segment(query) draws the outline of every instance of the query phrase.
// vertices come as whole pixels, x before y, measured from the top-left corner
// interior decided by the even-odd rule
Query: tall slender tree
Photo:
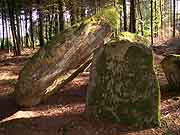
[[[177,36],[176,35],[176,32],[175,34],[176,30],[176,0],[173,0],[173,37]]]
[[[41,7],[38,7],[37,11],[38,13],[38,19],[39,27],[38,25],[39,29],[38,31],[39,37],[39,44],[40,46],[44,46],[44,42],[43,29],[43,16],[42,12]],[[41,3],[41,1],[39,0],[37,0],[38,5],[42,4]]]
[[[123,11],[124,25],[124,31],[127,31],[127,11],[126,4],[126,0],[122,0],[123,2]]]
[[[2,4],[1,10],[1,14],[2,28],[2,35],[3,33],[1,43],[1,49],[5,49],[4,48],[5,43],[4,45],[5,41],[4,43],[5,40],[5,33],[4,35],[5,31],[4,16],[4,12],[5,14],[4,9],[4,1],[2,1],[1,5]]]
[[[129,31],[133,33],[136,33],[136,2],[135,1],[137,0],[130,0],[130,18]]]

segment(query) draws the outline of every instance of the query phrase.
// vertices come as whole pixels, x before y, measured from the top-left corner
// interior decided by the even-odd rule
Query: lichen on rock
[[[143,44],[139,43],[134,43],[127,40],[115,40],[109,43],[103,48],[99,49],[95,54],[92,65],[91,70],[90,82],[88,87],[87,96],[87,102],[86,111],[87,113],[100,118],[110,119],[114,121],[128,124],[139,127],[152,127],[160,125],[160,94],[159,85],[153,67],[153,57],[151,49],[147,46]]]

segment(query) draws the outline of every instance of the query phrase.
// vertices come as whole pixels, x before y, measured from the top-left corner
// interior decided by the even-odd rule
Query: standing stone
[[[91,68],[91,72],[90,81],[88,89],[87,96],[86,111],[88,115],[111,120],[139,127],[154,127],[160,125],[160,91],[158,82],[155,73],[153,69],[153,57],[151,49],[144,45],[140,43],[134,43],[127,40],[123,40],[121,41],[113,41],[109,43],[103,48],[99,49],[95,54]]]
[[[180,88],[180,55],[169,55],[168,57],[167,55],[161,63],[162,67],[167,79],[171,90],[179,90]]]

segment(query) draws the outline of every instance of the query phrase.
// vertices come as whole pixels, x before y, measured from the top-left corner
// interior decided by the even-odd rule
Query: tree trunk
[[[8,24],[7,14],[5,13],[4,17],[5,21],[6,31],[6,46],[8,47],[9,51],[10,54],[10,50],[12,46],[9,45],[9,37]]]
[[[28,40],[28,16],[27,12],[28,13],[26,8],[25,13],[25,34],[26,32],[25,36],[26,34],[25,39],[25,46],[28,47],[29,47]]]
[[[49,25],[49,40],[53,39],[52,38],[52,34],[53,34],[52,30],[53,24],[53,13],[51,16],[49,13],[48,17]]]
[[[123,15],[124,21],[124,31],[127,31],[127,18],[126,5],[126,0],[123,0],[123,13],[124,17]]]
[[[82,19],[86,16],[85,11],[86,11],[85,6],[85,0],[81,0],[81,19]]]
[[[5,37],[5,33],[4,20],[4,7],[2,7],[1,8],[1,14],[2,28],[2,33],[3,35],[1,43],[1,49],[4,49],[5,48],[4,44],[5,46],[5,41],[4,43]],[[4,6],[4,3],[3,5],[4,2],[1,4]]]
[[[63,31],[64,29],[64,17],[63,8],[63,4],[62,0],[59,0],[58,2],[59,16],[59,32]]]
[[[37,10],[39,18],[38,17],[39,27],[38,33],[39,35],[39,44],[41,47],[44,46],[44,42],[43,29],[43,17],[42,12],[40,8],[37,9],[39,10]],[[41,4],[40,1],[41,0],[38,0],[38,4]]]
[[[49,40],[48,35],[48,16],[46,16],[46,21],[45,30],[46,40],[46,44]]]
[[[33,19],[32,15],[32,11],[33,9],[31,7],[30,12],[30,21],[29,19],[30,23],[30,31],[31,41],[31,45],[33,48],[34,49],[35,48],[34,41],[33,27],[33,21],[32,17]]]
[[[131,3],[130,8],[130,20],[129,31],[133,33],[136,33],[136,8],[135,3],[136,5],[135,0],[131,0],[131,1],[130,5]]]
[[[153,0],[151,0],[151,45],[153,45],[154,40],[154,36],[153,23]]]
[[[176,2],[175,4],[176,0],[173,0],[173,37],[177,36],[176,35],[175,30],[176,32]]]
[[[16,14],[15,12],[16,20],[16,25],[17,39],[17,45],[18,55],[21,55],[20,51],[21,49],[21,44],[22,46],[21,40],[20,27],[20,21],[19,16],[18,16],[16,11],[15,10]]]
[[[162,3],[163,4],[162,0],[160,0],[160,18],[161,30],[163,29],[163,14],[162,9],[163,11],[162,7]]]
[[[140,4],[140,0],[138,0],[138,9],[141,21],[140,23],[141,25],[141,34],[143,37],[144,33],[144,22],[142,13]]]
[[[98,21],[98,24],[93,21],[89,21],[89,23],[80,25],[81,26],[70,30],[68,30],[58,36],[55,40],[48,44],[50,46],[42,47],[38,53],[33,56],[31,60],[27,63],[23,69],[20,74],[19,81],[16,86],[15,90],[16,100],[18,105],[27,107],[36,105],[38,104],[50,95],[55,92],[57,86],[59,87],[64,86],[68,81],[67,80],[75,78],[79,74],[78,70],[84,62],[88,60],[95,49],[99,46],[103,44],[105,38],[110,37],[112,32],[111,31],[111,26],[103,21],[100,24]],[[74,71],[76,72],[71,72]]]
[[[9,1],[7,1],[8,5],[8,9],[10,21],[11,30],[13,38],[14,50],[14,54],[17,56],[21,54],[20,48],[19,48],[17,40],[16,29],[15,22],[14,13],[14,9]]]
[[[70,15],[71,25],[74,25],[75,24],[77,19],[76,18],[76,11],[74,5],[72,3],[70,11]]]

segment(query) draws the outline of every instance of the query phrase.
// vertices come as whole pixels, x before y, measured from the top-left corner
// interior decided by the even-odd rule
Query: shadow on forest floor
[[[89,74],[82,74],[63,88],[59,90],[56,94],[52,96],[46,101],[39,105],[35,107],[29,108],[18,108],[13,97],[5,95],[1,97],[1,92],[7,91],[14,90],[14,86],[17,81],[18,74],[23,65],[27,59],[23,56],[25,58],[10,58],[6,61],[1,61],[0,66],[0,135],[118,135],[153,135],[151,134],[160,135],[180,135],[180,96],[177,95],[177,93],[161,92],[161,101],[162,127],[158,128],[146,129],[140,130],[130,127],[126,125],[115,124],[108,121],[101,121],[95,118],[89,118],[84,115],[85,107],[86,94],[87,84],[89,78]],[[160,79],[164,78],[164,75],[160,74]],[[157,70],[160,72],[162,70]]]
[[[18,108],[16,104],[15,105],[15,101],[13,97],[11,96],[0,96],[0,121],[12,115],[18,111]]]

